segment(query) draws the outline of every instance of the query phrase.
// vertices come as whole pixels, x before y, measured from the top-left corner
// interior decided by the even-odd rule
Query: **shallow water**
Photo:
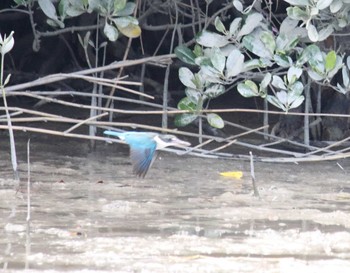
[[[27,232],[26,149],[24,141],[18,148],[22,184],[17,193],[13,186],[12,174],[6,141],[0,142],[0,148],[3,152],[0,161],[0,219],[0,268],[14,271],[30,269],[34,272],[49,270],[63,271],[162,272],[333,272],[350,268],[350,205],[349,160],[340,161],[343,170],[334,162],[327,162],[308,164],[276,164],[256,163],[255,170],[261,199],[254,197],[252,191],[249,162],[205,159],[162,153],[144,180],[132,176],[126,147],[118,144],[106,145],[100,143],[96,152],[88,152],[86,142],[56,140],[52,142],[34,138],[31,142],[31,219],[29,237]],[[240,180],[222,177],[218,172],[242,170],[245,175]]]

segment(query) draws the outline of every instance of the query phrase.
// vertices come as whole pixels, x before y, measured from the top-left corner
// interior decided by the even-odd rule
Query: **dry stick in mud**
[[[259,198],[259,199],[261,198],[257,187],[256,184],[255,172],[254,167],[254,161],[253,154],[250,150],[249,154],[250,152],[250,160],[251,174],[252,184],[253,188],[254,196]]]
[[[27,207],[26,228],[26,243],[25,248],[26,246],[25,265],[25,269],[29,269],[29,258],[31,251],[31,235],[30,231],[31,217],[31,193],[30,189],[31,189],[30,185],[31,181],[31,177],[30,158],[30,138],[27,143],[27,193]]]

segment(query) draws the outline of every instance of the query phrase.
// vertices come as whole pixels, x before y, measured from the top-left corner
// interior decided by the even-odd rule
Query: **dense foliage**
[[[348,25],[350,2],[345,0],[286,0],[290,5],[286,10],[286,16],[280,20],[271,13],[267,14],[262,8],[260,1],[255,1],[251,6],[244,6],[244,1],[233,1],[233,5],[240,14],[229,20],[222,21],[221,17],[217,16],[214,21],[215,31],[203,30],[196,38],[196,45],[192,48],[185,46],[178,46],[175,51],[179,58],[196,69],[194,74],[186,67],[179,69],[179,77],[185,87],[186,97],[179,102],[178,109],[191,111],[191,114],[183,114],[177,118],[177,125],[183,126],[195,120],[203,108],[206,101],[219,96],[225,92],[225,87],[235,84],[239,93],[244,97],[261,97],[276,107],[286,111],[301,106],[305,99],[304,92],[306,85],[315,82],[322,85],[329,85],[335,90],[345,94],[349,89],[349,73],[350,63],[349,58],[344,65],[344,54],[333,49],[329,50],[322,49],[323,41]],[[222,128],[224,124],[218,115],[208,114],[208,122],[215,127]],[[342,81],[331,85],[332,78],[342,69]]]
[[[142,53],[146,55],[156,55],[175,52],[178,58],[186,64],[177,71],[186,95],[178,104],[178,108],[190,112],[176,116],[176,126],[186,126],[198,118],[209,105],[210,101],[232,89],[237,91],[244,97],[260,97],[274,106],[287,112],[291,109],[301,107],[305,101],[305,91],[309,89],[312,83],[330,87],[338,92],[345,94],[350,89],[349,70],[350,63],[339,45],[328,47],[324,46],[327,40],[336,41],[335,35],[348,26],[350,0],[309,0],[259,1],[220,0],[216,1],[143,1],[110,0],[11,0],[13,11],[27,10],[33,32],[33,50],[40,51],[40,42],[47,37],[72,32],[78,32],[79,41],[84,51],[85,62],[90,67],[104,65],[109,56],[98,59],[107,45],[112,44],[114,51],[129,50],[124,40],[121,48],[117,42],[122,36],[130,38],[140,37],[148,42],[142,44]],[[221,129],[225,123],[218,114],[207,113],[207,121],[213,126]],[[84,18],[91,15],[93,20],[74,21],[75,18]],[[46,26],[42,26],[43,20],[38,14],[38,10],[44,15]],[[97,36],[102,34],[104,39],[94,40],[93,35]],[[140,49],[136,49],[135,58],[140,57]],[[336,81],[332,78],[337,74],[342,74]]]

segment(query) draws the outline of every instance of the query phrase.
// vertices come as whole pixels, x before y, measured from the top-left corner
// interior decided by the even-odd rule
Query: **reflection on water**
[[[52,144],[32,141],[31,152],[32,207],[31,211],[30,236],[26,237],[26,176],[25,147],[19,147],[20,168],[23,185],[17,193],[13,188],[9,157],[5,154],[0,160],[1,171],[0,186],[0,251],[0,267],[15,271],[28,267],[34,271],[53,270],[79,271],[84,269],[119,272],[298,272],[332,272],[350,267],[350,188],[347,171],[350,165],[350,161],[342,161],[343,171],[334,162],[306,164],[256,164],[255,169],[261,200],[252,196],[248,162],[203,159],[164,154],[157,160],[145,179],[141,180],[132,175],[126,148],[118,153],[118,145],[108,146],[101,144],[97,152],[88,153],[85,144],[72,141]],[[239,170],[245,172],[241,181],[218,176],[219,172]],[[1,151],[6,150],[5,143],[0,143]]]

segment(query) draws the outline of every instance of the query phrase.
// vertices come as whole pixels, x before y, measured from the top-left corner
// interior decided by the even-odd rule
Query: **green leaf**
[[[68,0],[62,0],[59,2],[58,9],[59,15],[61,16],[62,20],[66,17],[67,13],[66,11],[69,6],[69,4]]]
[[[101,7],[102,7],[100,3],[102,3],[98,0],[88,0],[88,12],[90,13],[94,11],[100,12]]]
[[[201,46],[197,44],[196,44],[194,48],[193,53],[194,53],[196,57],[203,56],[203,51]]]
[[[199,115],[193,114],[189,114],[185,113],[187,114],[180,114],[175,116],[175,121],[174,119],[175,126],[179,127],[183,127],[186,126],[195,120],[198,116]]]
[[[224,126],[224,122],[222,118],[218,115],[214,113],[210,113],[208,114],[207,115],[207,120],[210,125],[215,128],[222,129]]]
[[[264,77],[260,84],[260,88],[265,90],[270,83],[272,78],[272,77],[271,73],[267,73]]]
[[[109,17],[111,12],[114,8],[114,4],[113,0],[88,0],[89,2],[89,12],[95,11],[101,15],[105,17]],[[81,0],[77,0],[79,1]]]
[[[285,36],[286,35],[293,34],[293,32],[297,27],[299,23],[299,20],[296,20],[289,17],[286,17],[282,22],[279,31],[279,35],[281,35],[281,34]]]
[[[315,81],[320,81],[325,79],[326,77],[326,75],[322,74],[321,74],[310,69],[308,71],[307,69],[307,74],[308,72],[309,77]]]
[[[184,45],[181,45],[176,47],[174,53],[175,51],[176,56],[182,61],[189,64],[194,65],[195,65],[195,60],[196,56],[189,48]]]
[[[224,55],[221,51],[221,50],[215,47],[213,47],[212,50],[212,54],[210,59],[213,66],[216,69],[222,74],[225,67],[225,65],[226,59]]]
[[[283,111],[287,111],[287,110],[283,103],[280,102],[275,96],[271,95],[267,95],[266,100],[267,98],[267,101],[276,107],[282,109]]]
[[[237,37],[241,37],[245,35],[250,34],[255,28],[259,26],[264,17],[259,13],[252,13],[248,15],[240,31],[238,32]]]
[[[343,3],[342,0],[334,0],[330,6],[330,10],[332,14],[333,12],[333,14],[338,12],[343,7]]]
[[[318,34],[319,34],[318,41],[323,41],[327,39],[334,31],[334,27],[332,25],[328,25],[327,27],[321,29]]]
[[[223,82],[221,78],[221,74],[216,69],[211,66],[207,65],[201,65],[201,69],[200,72],[202,76],[205,80],[206,82],[211,83],[221,83]]]
[[[269,67],[273,66],[274,63],[269,59],[271,58],[261,58],[259,59],[260,67],[263,68]]]
[[[302,73],[302,69],[298,67],[292,66],[288,69],[287,75],[288,83],[291,84],[295,82],[300,77]]]
[[[298,81],[293,84],[289,86],[290,88],[288,91],[284,90],[278,92],[277,91],[275,96],[268,95],[267,100],[272,104],[281,109],[285,111],[288,111],[289,109],[296,108],[302,104],[304,100],[304,96],[302,95],[304,88],[303,84]]]
[[[295,47],[299,41],[299,40],[298,36],[294,37],[291,35],[289,35],[281,33],[276,39],[276,52],[278,53],[285,54],[291,50],[295,48]]]
[[[202,31],[198,36],[196,39],[196,42],[201,45],[207,47],[222,47],[228,44],[229,42],[226,36],[225,36],[215,33],[207,31]]]
[[[337,21],[337,27],[342,28],[346,27],[348,24],[348,19],[346,18],[338,18]]]
[[[114,11],[119,11],[124,9],[126,4],[126,0],[114,0]]]
[[[317,54],[313,55],[313,57],[308,60],[309,65],[311,66],[312,70],[320,74],[325,74],[325,54],[324,52],[319,51]]]
[[[316,7],[320,10],[326,9],[326,8],[330,6],[330,4],[334,1],[332,0],[318,0],[316,4]]]
[[[228,55],[226,63],[226,76],[227,78],[234,77],[241,73],[244,67],[244,55],[237,49],[233,49],[229,55]]]
[[[272,79],[272,85],[277,88],[279,89],[283,89],[286,90],[287,88],[284,82],[280,76],[274,75]]]
[[[254,82],[250,80],[247,80],[243,83],[239,83],[237,87],[238,92],[244,97],[248,98],[251,97],[259,96],[259,92],[258,87]]]
[[[25,0],[12,0],[18,5],[22,5],[27,6],[27,1]]]
[[[187,87],[191,88],[196,89],[196,86],[194,82],[194,75],[191,70],[185,67],[181,67],[179,70],[179,78],[182,83],[183,84]]]
[[[177,106],[179,110],[186,110],[191,111],[193,112],[197,110],[197,104],[196,104],[187,97],[184,97],[184,98],[180,100]]]
[[[55,7],[51,1],[52,0],[38,0],[38,3],[41,9],[47,17],[54,20],[54,21],[58,20]]]
[[[11,76],[11,74],[8,74],[3,84],[3,87],[7,85],[9,83]]]
[[[308,34],[308,36],[312,42],[317,42],[319,38],[319,35],[317,30],[315,26],[311,24],[309,24],[307,28]]]
[[[253,53],[258,56],[262,58],[272,59],[273,56],[269,50],[261,40],[260,38],[261,30],[259,30],[245,36],[242,41],[242,43],[245,48]]]
[[[238,10],[236,11],[242,12],[243,11],[243,7],[242,3],[238,0],[234,0],[233,2],[233,6]]]
[[[212,66],[212,64],[210,58],[206,56],[198,56],[200,57],[196,57],[195,62],[195,64],[201,67],[206,66],[210,66],[214,69]]]
[[[305,100],[304,96],[301,96],[297,98],[289,105],[288,109],[291,109],[299,107],[304,101]]]
[[[304,90],[304,86],[303,85],[300,81],[296,81],[296,82],[289,86],[290,89],[288,94],[290,98],[290,100],[295,100],[296,98],[301,96]]]
[[[271,56],[273,55],[276,47],[276,44],[275,39],[272,33],[267,31],[265,31],[261,33],[260,38],[263,43],[265,47],[269,52]]]
[[[333,50],[329,52],[326,56],[325,61],[325,65],[326,71],[330,71],[331,70],[335,67],[336,63],[337,56],[335,51]]]
[[[136,24],[131,23],[125,27],[118,27],[118,30],[124,35],[129,38],[135,38],[140,36],[141,34],[141,28]]]
[[[309,60],[313,58],[320,53],[320,50],[318,46],[314,44],[310,44],[312,45],[307,46],[302,52],[301,56],[297,59],[297,66],[301,66],[305,63],[309,61]]]
[[[225,87],[223,85],[219,84],[215,84],[211,85],[205,90],[204,94],[207,98],[211,98],[209,99],[215,98],[225,93]]]
[[[61,15],[61,20],[65,20],[64,19],[66,16],[73,17],[79,16],[87,11],[88,1],[86,0],[61,0],[58,6],[58,10],[60,15]]]
[[[67,15],[71,17],[75,17],[79,16],[84,13],[85,13],[85,10],[75,6],[74,6],[71,5],[67,7],[66,11],[65,11]]]
[[[236,36],[238,29],[239,28],[241,24],[242,18],[238,17],[239,18],[236,18],[232,21],[230,25],[229,30],[230,35],[235,36]]]
[[[264,67],[260,59],[251,59],[253,60],[249,60],[244,63],[243,68],[241,72],[245,72],[251,70]]]
[[[201,92],[206,84],[206,80],[203,78],[201,73],[198,73],[194,74],[193,82],[195,85],[197,90]]]
[[[338,82],[337,84],[337,88],[339,88],[335,90],[345,95],[349,90],[349,88],[343,88]]]
[[[122,10],[114,10],[113,15],[114,16],[121,16],[119,17],[129,16],[133,14],[136,7],[136,4],[132,2],[127,2],[125,6]]]
[[[186,88],[185,91],[186,96],[190,99],[189,100],[197,105],[198,104],[200,99],[201,99],[201,93],[196,89],[190,88]]]
[[[291,19],[298,20],[306,21],[310,18],[309,13],[298,7],[288,7],[287,10],[287,14]]]
[[[103,30],[105,35],[106,35],[107,38],[111,41],[116,41],[118,39],[119,33],[116,27],[115,27],[111,25],[106,22]]]
[[[342,67],[344,65],[342,57],[341,57],[337,55],[336,58],[335,64],[334,68],[333,68],[329,71],[327,71],[327,78],[329,81],[332,77],[336,76],[335,75]]]
[[[215,19],[214,24],[217,31],[222,33],[225,34],[226,30],[226,29],[224,25],[218,16]]]
[[[91,32],[89,31],[87,31],[84,37],[83,44],[82,43],[83,48],[87,48],[89,44],[93,47],[95,47],[94,44],[89,43],[91,42],[93,43],[91,39],[90,40]],[[80,39],[80,36],[79,37]]]
[[[135,18],[131,16],[127,16],[123,17],[113,18],[112,20],[118,28],[124,28],[130,25],[130,24],[137,25],[138,25],[138,20]]]
[[[64,26],[64,23],[59,20],[55,20],[48,18],[47,17],[46,23],[52,27],[54,28],[61,27],[59,28],[64,28],[65,24]]]
[[[275,54],[273,58],[276,63],[277,64],[282,67],[286,68],[290,67],[291,63],[292,63],[292,59],[288,56],[280,53],[279,54]]]

